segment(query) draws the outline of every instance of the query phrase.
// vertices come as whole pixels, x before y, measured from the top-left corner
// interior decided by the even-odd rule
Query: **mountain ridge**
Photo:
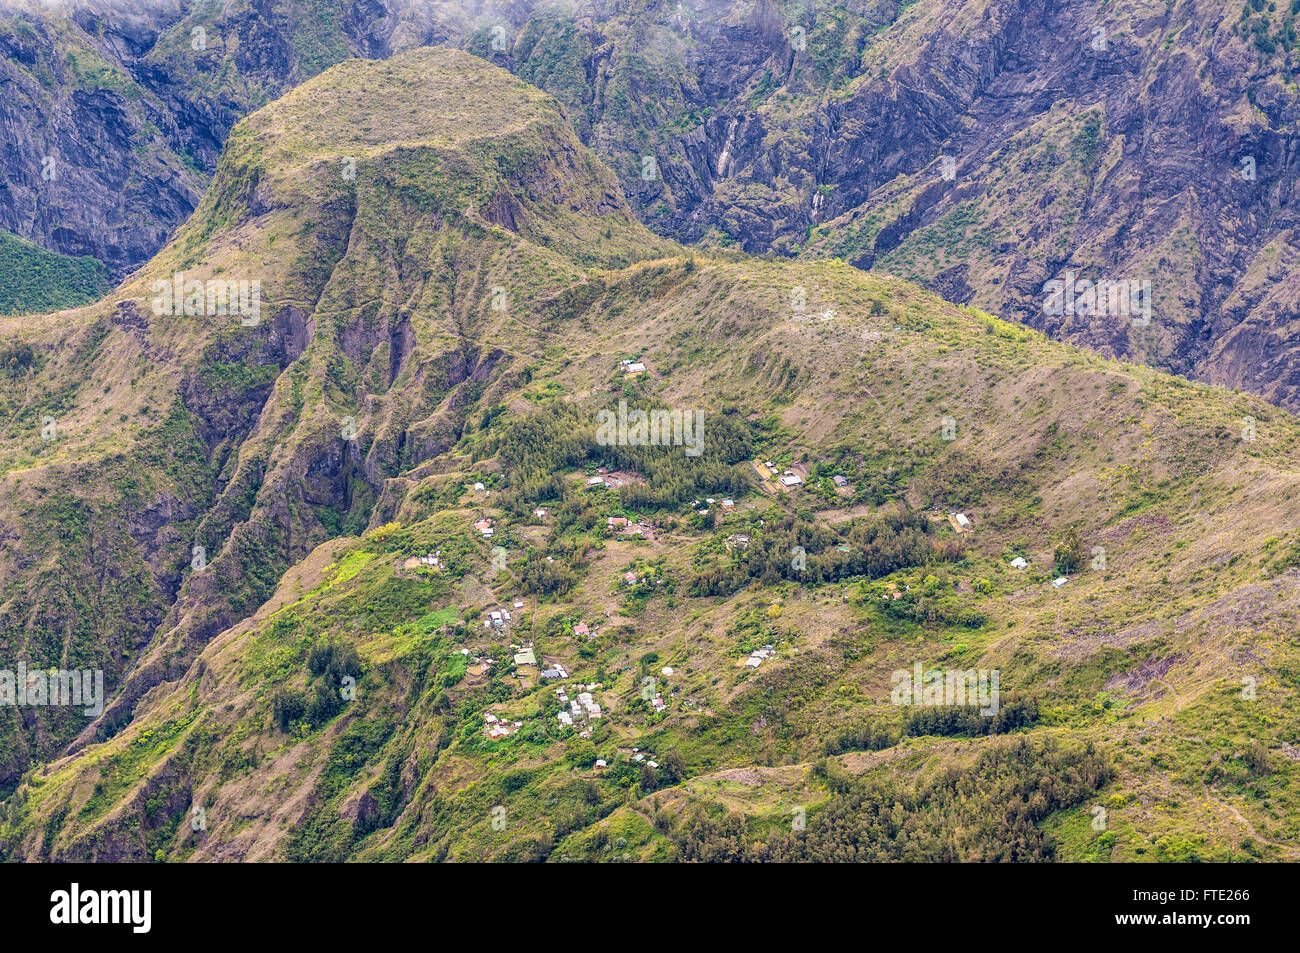
[[[49,232],[39,161],[61,150],[22,136],[20,175],[0,197],[0,225],[61,252],[96,254],[118,273],[152,253],[195,204],[227,132],[241,116],[348,55],[384,57],[429,43],[464,47],[556,95],[584,140],[613,167],[641,219],[677,241],[803,256],[833,255],[923,282],[945,296],[1113,355],[1255,393],[1295,410],[1297,384],[1291,272],[1295,170],[1290,160],[1298,56],[1293,5],[1224,7],[1200,0],[1053,5],[1037,0],[951,0],[810,7],[792,0],[635,4],[375,3],[337,11],[319,3],[249,0],[214,12],[179,4],[128,16],[87,3],[59,28],[37,17],[0,31],[16,87],[29,91],[32,104],[9,119],[14,128],[29,130],[43,114],[40,75],[83,75],[108,125],[88,106],[62,151],[86,157],[80,129],[146,154],[157,222],[143,230],[114,227],[121,249],[110,249],[73,195],[93,194],[127,214],[109,168],[72,167],[56,195],[63,231]],[[1139,327],[1110,316],[1045,314],[1042,286],[1068,269],[1086,277],[1153,282],[1155,321]],[[954,162],[952,182],[941,177],[945,155]]]
[[[5,648],[40,664],[105,662],[115,697],[90,728],[61,711],[22,724],[11,709],[1,849],[10,858],[57,860],[740,859],[790,859],[834,849],[974,859],[1284,859],[1295,832],[1295,635],[1300,602],[1300,518],[1289,505],[1300,483],[1300,421],[1259,399],[1109,360],[840,260],[800,262],[681,248],[646,231],[549,98],[475,56],[421,49],[387,61],[342,63],[237,126],[204,204],[156,258],[98,304],[55,316],[0,321],[6,341],[49,356],[1,394],[19,427],[5,439],[4,525],[22,528],[0,551]],[[917,665],[1002,671],[1008,725],[964,727],[889,703],[890,673]],[[705,453],[599,443],[595,412],[618,404],[704,412]],[[199,281],[261,279],[263,315],[153,315],[154,282],[180,272]],[[589,687],[607,714],[579,734],[521,647]],[[855,807],[931,796],[942,818],[886,837]],[[801,483],[768,491],[755,464],[770,460]],[[795,806],[815,835],[801,848],[784,840]],[[57,416],[60,440],[41,441],[41,411]],[[104,597],[140,589],[148,601],[117,608]],[[1097,805],[1114,818],[1104,833],[1090,826]],[[959,533],[952,511],[972,515],[975,530]],[[511,726],[492,739],[485,713]]]

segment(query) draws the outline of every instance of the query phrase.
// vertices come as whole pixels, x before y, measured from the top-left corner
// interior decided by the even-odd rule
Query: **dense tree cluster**
[[[273,721],[281,732],[289,732],[295,722],[303,721],[313,730],[322,726],[341,711],[344,704],[340,689],[343,677],[360,678],[362,668],[359,655],[354,647],[330,642],[319,642],[312,647],[308,655],[308,671],[316,682],[305,691],[289,686],[280,686],[272,693],[270,701]]]
[[[625,506],[631,510],[646,511],[677,507],[696,498],[708,495],[741,495],[749,489],[749,479],[738,465],[753,455],[752,439],[749,426],[738,414],[718,412],[705,414],[698,455],[690,455],[682,446],[645,446],[617,445],[598,448],[605,463],[615,469],[636,471],[647,476],[647,484],[624,487],[619,491]]]
[[[1004,734],[1035,725],[1038,720],[1038,705],[1035,699],[1027,697],[1013,697],[1001,705],[993,715],[982,714],[978,706],[942,705],[920,707],[906,713],[902,730],[880,722],[865,722],[850,728],[823,742],[823,753],[828,756],[835,756],[846,752],[883,750],[899,743],[901,737],[917,737],[927,735],[952,736],[974,736]]]
[[[569,404],[556,401],[548,404],[533,413],[512,418],[499,428],[487,444],[486,451],[498,457],[510,486],[499,494],[498,505],[521,514],[528,512],[535,503],[563,499],[566,493],[560,471],[584,465],[594,445],[594,425]]]
[[[872,722],[867,722],[844,731],[825,741],[822,748],[826,756],[833,756],[852,751],[873,751],[882,750],[896,745],[900,739],[898,731],[890,726]]]
[[[9,378],[16,378],[40,370],[44,362],[43,356],[38,353],[28,344],[21,344],[0,352],[0,373]]]
[[[308,656],[308,669],[312,676],[328,675],[330,681],[337,683],[345,676],[360,677],[361,671],[361,661],[357,651],[353,645],[340,645],[331,641],[313,644]]]
[[[565,593],[576,584],[578,577],[576,573],[567,563],[553,559],[548,562],[546,558],[535,550],[530,549],[519,571],[520,583],[524,592],[543,596]]]
[[[527,516],[536,504],[550,502],[565,503],[566,519],[575,520],[588,509],[585,498],[567,487],[562,476],[564,470],[600,465],[645,474],[647,483],[624,486],[618,492],[621,503],[629,510],[642,512],[675,507],[703,495],[742,495],[750,485],[742,467],[736,466],[753,454],[749,424],[737,414],[722,412],[704,414],[703,429],[691,432],[699,438],[699,454],[687,453],[687,447],[676,445],[599,444],[594,418],[580,413],[572,404],[553,402],[530,414],[509,420],[484,447],[488,453],[498,455],[509,485],[497,495],[497,504],[516,515]]]
[[[808,814],[805,831],[792,830],[788,820],[766,831],[755,830],[741,814],[713,817],[698,809],[675,834],[685,860],[704,862],[970,862],[1051,860],[1055,846],[1039,824],[1055,812],[1081,805],[1114,775],[1107,757],[1090,742],[1073,745],[1024,737],[993,741],[970,767],[949,766],[914,782],[889,775],[854,778],[833,770],[829,779],[835,791],[829,805]],[[660,816],[659,824],[671,834],[671,818]]]
[[[786,579],[814,584],[864,576],[878,578],[903,569],[960,558],[960,550],[955,541],[936,541],[930,534],[930,521],[922,514],[901,509],[875,518],[862,518],[837,526],[808,522],[793,516],[768,520],[762,528],[753,532],[748,547],[738,552],[732,564],[714,564],[698,571],[688,583],[692,595],[729,595],[755,580],[768,587]]]
[[[905,721],[905,733],[910,736],[936,735],[949,736],[972,736],[1009,733],[1036,724],[1039,714],[1037,701],[1030,697],[1015,697],[1000,705],[996,713],[989,715],[982,714],[979,706],[949,705],[928,706],[909,711]]]

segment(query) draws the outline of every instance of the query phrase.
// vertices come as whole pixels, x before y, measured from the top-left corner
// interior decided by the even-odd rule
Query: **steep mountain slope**
[[[196,206],[207,180],[187,145],[195,133],[190,113],[125,68],[113,48],[100,45],[56,5],[3,1],[0,5],[0,124],[0,228],[52,251],[71,256],[93,255],[118,278],[153,255]]]
[[[27,859],[922,859],[1291,859],[1297,822],[1300,421],[1260,400],[1101,358],[841,261],[795,262],[689,252],[654,238],[633,220],[612,174],[577,143],[554,101],[467,54],[422,49],[381,63],[342,63],[237,126],[203,206],[148,268],[94,309],[3,327],[5,344],[51,355],[27,380],[19,449],[6,442],[6,550],[6,650],[52,665],[63,633],[85,657],[104,644],[53,619],[118,620],[119,645],[142,647],[114,706],[61,757],[45,758],[67,723],[44,727],[46,747],[4,804],[4,854]],[[150,316],[151,282],[181,270],[200,277],[262,277],[265,320],[248,329],[231,317]],[[891,704],[892,672],[913,667],[998,670],[1003,694],[998,718]],[[611,443],[597,413],[618,404],[703,415],[698,446]],[[61,439],[45,448],[26,422],[58,398]],[[151,530],[128,542],[113,493]],[[803,480],[782,490],[753,465],[766,460]],[[181,573],[196,538],[214,555],[206,569]],[[118,609],[105,597],[138,590],[153,600]],[[70,592],[101,599],[72,614],[58,603]]]
[[[349,54],[381,58],[425,43],[463,46],[556,95],[584,140],[613,168],[642,220],[674,239],[817,257],[831,254],[922,282],[944,295],[1101,351],[1300,407],[1292,262],[1297,49],[1294,3],[1126,0],[1061,4],[1038,0],[961,0],[812,4],[803,0],[523,3],[242,0],[229,4],[76,3],[67,18],[31,4],[0,30],[10,86],[20,94],[0,102],[0,122],[15,133],[0,202],[0,226],[62,253],[97,255],[120,274],[149,255],[191,209],[228,130],[247,112]],[[1150,281],[1153,314],[1137,326],[1126,315],[1046,313],[1043,284],[1068,273],[1090,280]],[[52,183],[40,179],[43,158],[59,155],[65,178]],[[121,155],[136,154],[124,183]]]
[[[75,258],[55,254],[5,232],[0,232],[0,268],[8,278],[0,291],[0,314],[21,314],[42,312],[84,304],[98,299],[109,287],[104,268],[99,261],[89,256]]]
[[[949,297],[1040,328],[1057,337],[1214,383],[1251,390],[1289,408],[1300,406],[1294,293],[1290,290],[1296,171],[1289,146],[1295,136],[1297,52],[1293,5],[1135,4],[968,4],[939,32],[919,9],[899,19],[893,42],[866,67],[889,74],[887,81],[862,80],[845,109],[874,115],[873,98],[905,94],[928,118],[892,161],[866,162],[856,183],[838,176],[830,213],[853,209],[816,227],[808,252],[842,254],[864,267],[876,267],[924,282]],[[1145,321],[1126,314],[1049,314],[1043,283],[1069,273],[1088,279],[1148,282],[1153,306]],[[831,146],[830,153],[858,165],[860,153]],[[940,155],[952,157],[951,181],[944,181]],[[891,153],[887,143],[874,153],[883,160]]]
[[[90,0],[53,4],[38,0],[0,0],[0,126],[7,130],[0,193],[0,227],[59,253],[95,255],[119,278],[149,259],[197,206],[228,134],[240,119],[328,67],[354,55],[384,57],[401,50],[469,35],[475,22],[461,2],[392,4],[393,12],[375,2],[337,3],[326,0],[241,0],[218,4],[195,0]]]
[[[380,122],[343,103],[321,112],[309,84],[237,128],[204,203],[167,248],[102,302],[76,311],[5,320],[5,435],[0,630],[7,651],[64,667],[102,667],[112,688],[131,670],[118,698],[86,737],[120,723],[145,691],[164,678],[179,678],[204,643],[265,600],[286,568],[329,536],[363,528],[386,477],[455,443],[468,415],[502,372],[504,352],[480,345],[482,327],[512,320],[509,311],[479,313],[508,268],[519,295],[567,287],[585,266],[621,264],[670,248],[634,222],[613,178],[584,151],[552,100],[468,54],[428,50],[393,69],[348,63],[331,75],[332,84],[382,83],[393,115]],[[68,741],[80,716],[20,720],[7,708],[5,777],[11,784],[33,753],[46,755]],[[197,313],[165,308],[158,294],[181,281],[243,283],[245,311],[212,308],[201,293]],[[395,220],[392,202],[408,203]]]

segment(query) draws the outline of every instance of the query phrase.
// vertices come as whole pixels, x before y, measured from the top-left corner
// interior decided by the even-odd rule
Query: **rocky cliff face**
[[[379,66],[393,114],[371,126],[355,95],[366,65],[355,60],[292,92],[234,128],[201,205],[166,247],[98,303],[62,313],[5,319],[0,355],[0,419],[7,421],[0,484],[0,655],[52,665],[102,668],[112,700],[93,723],[74,713],[1,709],[0,788],[13,783],[32,760],[113,734],[150,690],[180,677],[208,641],[263,603],[286,569],[330,537],[364,529],[388,478],[454,444],[512,362],[480,339],[516,325],[509,312],[484,308],[506,260],[526,268],[549,293],[576,281],[584,268],[617,266],[676,247],[638,225],[613,176],[583,147],[554,102],[509,74],[461,51],[421,49]],[[215,280],[259,284],[257,314],[210,307],[206,288]],[[183,313],[160,302],[159,292],[184,279],[199,283],[198,304]],[[479,100],[472,115],[462,99],[471,85]],[[511,290],[522,298],[529,285],[515,280]]]
[[[815,763],[863,747],[907,755],[910,775],[970,778],[1008,770],[995,737],[939,737],[890,699],[889,670],[936,658],[1002,673],[1004,691],[1039,696],[1051,724],[1013,723],[1028,773],[1059,780],[1098,750],[1117,762],[1086,789],[1125,811],[1115,839],[1073,836],[1089,822],[1082,800],[1043,813],[1042,857],[1059,841],[1071,859],[1284,859],[1294,852],[1296,796],[1285,769],[1243,773],[1245,738],[1259,748],[1254,764],[1285,766],[1300,731],[1293,618],[1300,609],[1300,421],[1253,398],[1109,361],[838,260],[796,261],[684,249],[638,224],[613,174],[581,144],[557,102],[512,75],[456,50],[416,49],[383,61],[340,63],[235,125],[203,201],[170,243],[98,304],[0,322],[0,661],[104,670],[109,702],[102,716],[0,702],[0,860],[483,860],[609,857],[607,822],[622,810],[642,858],[709,858],[674,819],[714,814],[715,778],[780,769],[782,799],[827,796]],[[599,433],[600,410],[625,401],[708,414],[700,464],[674,446],[614,446]],[[584,728],[563,724],[553,686],[503,662],[522,638],[597,693],[606,715]],[[163,299],[182,274],[199,283],[260,281],[257,315],[214,309],[205,293]],[[962,858],[986,860],[1006,841],[1005,792],[961,798],[990,821]],[[803,486],[769,496],[750,475],[760,452],[806,472]],[[907,506],[966,508],[977,521],[961,538]],[[1053,587],[1067,527],[1078,553],[1068,587]],[[946,817],[929,856],[952,856],[952,834],[972,825]],[[706,521],[685,515],[715,494],[738,504]],[[632,541],[609,523],[641,513],[653,528]],[[755,671],[736,662],[768,639],[780,650]],[[589,476],[645,474],[618,488],[592,489]],[[642,692],[651,671],[663,675],[660,712]],[[797,539],[813,550],[794,578],[788,555]],[[495,604],[518,610],[510,630],[491,624]],[[642,593],[624,583],[631,568],[655,576]],[[520,730],[491,738],[485,712]],[[1259,418],[1255,440],[1238,436],[1242,415]],[[636,354],[649,366],[628,376],[618,358]],[[1058,761],[1032,745],[1071,742]],[[602,621],[595,639],[574,631],[587,618]],[[767,797],[746,812],[771,822]],[[874,816],[901,802],[889,788]],[[503,660],[472,675],[470,659]]]
[[[27,11],[0,28],[9,82],[21,94],[0,105],[0,121],[15,132],[0,202],[0,226],[59,251],[95,254],[121,272],[145,259],[191,209],[231,125],[250,110],[349,54],[382,58],[417,45],[463,46],[557,96],[581,137],[612,167],[643,222],[676,239],[802,256],[832,255],[925,282],[937,291],[1100,350],[1300,406],[1300,346],[1290,329],[1298,300],[1291,281],[1297,50],[1293,9],[1256,4],[959,0],[809,4],[792,0],[717,0],[645,3],[581,0],[567,4],[367,0],[340,6],[243,0],[214,11],[187,4],[78,4],[67,19]],[[1089,282],[1149,282],[1150,313],[1050,312],[1043,285],[1067,274]],[[58,186],[39,180],[45,154],[63,156]],[[74,60],[84,88],[67,86]]]
[[[828,213],[837,217],[815,228],[804,254],[839,253],[863,267],[881,268],[926,282],[954,300],[969,302],[1098,350],[1226,385],[1252,390],[1291,408],[1300,406],[1300,356],[1294,338],[1295,295],[1288,274],[1295,214],[1295,45],[1290,13],[1274,19],[1218,4],[1182,3],[1164,10],[1139,5],[982,3],[979,29],[941,28],[916,43],[902,43],[906,58],[887,65],[885,77],[863,83],[843,108],[864,120],[871,114],[933,116],[896,142],[897,165],[884,176],[843,168]],[[1146,288],[1151,307],[1052,309],[1043,285],[1072,273],[1081,282],[1124,282]],[[849,142],[826,142],[831,155],[849,155]]]
[[[95,256],[119,276],[151,255],[194,207],[206,180],[186,159],[183,144],[190,132],[168,104],[97,53],[88,36],[70,22],[30,16],[0,21],[0,123],[0,228],[63,254]]]

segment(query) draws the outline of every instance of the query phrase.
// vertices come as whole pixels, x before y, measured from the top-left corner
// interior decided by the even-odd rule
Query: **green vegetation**
[[[200,315],[151,320],[147,333],[90,309],[14,321],[0,351],[0,398],[9,413],[0,501],[9,538],[0,639],[13,656],[102,666],[118,702],[86,746],[57,759],[85,717],[3,709],[4,857],[81,860],[110,848],[131,860],[936,860],[1288,859],[1299,831],[1295,761],[1297,657],[1300,422],[1261,401],[1102,358],[838,260],[803,262],[683,249],[649,235],[618,201],[615,179],[581,147],[552,100],[467,54],[427,49],[384,62],[343,62],[238,126],[200,213],[121,294],[141,301],[158,274],[262,275],[265,320],[254,327]],[[890,684],[915,668],[1000,673],[999,710],[894,703]],[[702,444],[598,439],[600,413],[620,407],[702,413]],[[202,838],[183,824],[194,791],[214,806]],[[953,242],[981,242],[979,217],[951,220]],[[791,288],[807,289],[808,311],[790,314]],[[1098,804],[1113,820],[1105,833],[1088,824]],[[357,158],[355,180],[336,174],[342,156]],[[1059,149],[1052,175],[1079,172]],[[43,416],[56,417],[57,440],[42,438]]]
[[[740,815],[714,818],[699,812],[686,819],[679,834],[683,859],[695,861],[840,862],[927,861],[970,862],[1051,860],[1055,855],[1054,843],[1037,825],[1050,814],[1081,804],[1114,774],[1104,754],[1091,745],[1063,745],[1021,739],[988,747],[969,767],[938,772],[914,784],[887,776],[852,779],[825,763],[821,768],[833,793],[827,804],[809,815],[806,831],[757,830]]]
[[[40,313],[75,307],[97,299],[109,288],[104,266],[90,256],[70,257],[47,251],[4,231],[0,231],[0,273],[5,277],[0,283],[0,315]]]

